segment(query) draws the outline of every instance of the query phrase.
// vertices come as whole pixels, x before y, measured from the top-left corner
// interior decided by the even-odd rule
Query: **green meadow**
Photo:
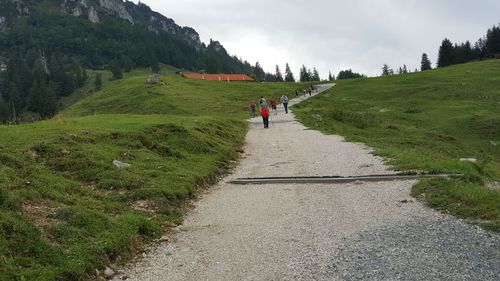
[[[311,99],[294,107],[294,112],[305,125],[323,132],[345,136],[349,141],[362,142],[375,149],[375,154],[383,156],[394,169],[407,172],[450,173],[463,175],[449,179],[428,179],[420,181],[413,189],[412,195],[424,201],[430,206],[495,230],[500,231],[500,194],[499,190],[500,168],[500,60],[490,60],[459,65],[411,74],[384,77],[341,81],[330,92]],[[473,158],[476,162],[462,161],[467,158]],[[312,115],[321,115],[321,122],[317,116]]]
[[[105,82],[105,88],[93,94],[91,82],[65,101],[72,105],[53,119],[36,123],[13,126],[0,126],[0,280],[80,280],[88,277],[111,262],[119,262],[127,259],[147,243],[161,236],[165,229],[182,221],[182,212],[188,199],[195,197],[198,190],[215,183],[218,178],[227,172],[238,158],[246,133],[249,101],[262,95],[269,97],[294,92],[299,84],[275,83],[234,83],[187,80],[175,75],[163,76],[164,85],[146,85],[147,72],[127,73],[125,80]],[[126,168],[117,168],[113,163],[114,159],[130,165]]]

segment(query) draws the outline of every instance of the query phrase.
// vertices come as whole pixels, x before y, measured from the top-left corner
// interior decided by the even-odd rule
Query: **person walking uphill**
[[[269,114],[270,116],[269,108],[267,102],[264,98],[261,98],[260,105],[260,115],[262,115],[264,128],[269,128]]]
[[[287,96],[284,94],[283,94],[280,99],[282,104],[283,104],[285,112],[285,114],[288,114],[288,101],[289,101]]]
[[[251,101],[250,104],[251,114],[252,118],[256,117],[256,103],[253,101]]]
[[[274,113],[274,115],[277,115],[277,102],[275,98],[273,97],[271,97],[270,102],[271,107]]]

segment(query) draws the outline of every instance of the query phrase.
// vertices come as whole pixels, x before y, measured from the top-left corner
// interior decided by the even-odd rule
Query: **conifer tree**
[[[87,72],[83,67],[82,70],[83,68],[82,75],[84,84],[86,81],[87,83],[89,76],[88,78],[88,74]]]
[[[402,69],[402,73],[405,74],[409,73],[408,72],[408,70],[406,64],[404,64]]]
[[[31,93],[30,98],[29,109],[34,112],[38,113],[42,118],[46,118],[50,117],[54,115],[57,109],[57,104],[56,97],[53,90],[49,87],[42,81],[36,81]]]
[[[259,62],[256,62],[256,64],[253,71],[256,79],[256,81],[260,82],[264,81],[266,73],[264,71]]]
[[[485,46],[487,53],[492,54],[500,54],[500,23],[498,26],[494,26],[490,29],[487,32]]]
[[[288,82],[295,82],[295,79],[293,74],[288,63],[286,63],[285,74],[285,81]]]
[[[119,80],[123,78],[123,73],[120,64],[116,61],[114,61],[111,65],[112,79],[115,80]]]
[[[308,81],[308,77],[307,68],[306,69],[305,65],[301,65],[303,66],[300,69],[300,82],[304,82]]]
[[[332,71],[329,71],[328,80],[329,81],[334,81],[335,80],[335,76],[330,72]]]
[[[102,89],[102,77],[101,73],[96,73],[94,82],[95,90],[98,91]]]
[[[320,78],[318,70],[314,67],[313,70],[310,81],[320,81]]]
[[[278,65],[276,65],[275,76],[276,83],[277,82],[284,82],[284,79],[282,74]]]
[[[455,53],[455,49],[452,43],[449,39],[444,39],[441,46],[440,46],[438,58],[438,64],[437,62],[438,67],[444,67],[455,64],[456,62]]]
[[[425,71],[431,69],[432,69],[432,65],[430,60],[426,53],[423,53],[422,56],[422,60],[420,62],[420,69],[421,71]]]
[[[384,64],[382,68],[382,76],[386,76],[394,74],[394,71],[386,64]]]
[[[153,54],[152,54],[150,58],[150,66],[152,73],[159,74],[161,72],[161,68],[158,61],[157,57]]]

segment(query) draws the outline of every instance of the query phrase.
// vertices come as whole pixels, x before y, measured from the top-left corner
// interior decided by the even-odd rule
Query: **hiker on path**
[[[251,101],[250,104],[251,114],[252,118],[256,117],[256,103],[253,101]]]
[[[288,97],[284,94],[283,94],[280,99],[282,104],[283,104],[285,110],[285,114],[288,114]]]
[[[260,101],[260,115],[262,115],[264,128],[269,128],[269,116],[270,114],[268,105],[266,100],[262,97]]]
[[[312,96],[312,88],[309,88],[308,90],[309,96]]]
[[[296,98],[298,98],[298,94],[299,96],[298,91],[299,90],[296,90],[295,93]]]
[[[277,102],[275,98],[273,97],[271,97],[270,102],[271,107],[275,115],[277,115]]]
[[[264,98],[262,95],[259,100],[259,106],[261,107],[262,102],[266,100]]]

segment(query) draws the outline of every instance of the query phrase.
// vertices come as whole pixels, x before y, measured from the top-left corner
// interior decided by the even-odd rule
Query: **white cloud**
[[[459,42],[467,40],[475,41],[485,35],[486,29],[499,22],[500,0],[405,0],[356,0],[352,1],[328,0],[276,0],[272,1],[260,0],[249,1],[235,0],[143,0],[141,1],[166,16],[174,19],[178,24],[195,28],[206,43],[211,38],[221,42],[226,48],[228,52],[252,63],[259,61],[266,70],[272,72],[277,63],[283,69],[286,62],[289,62],[296,76],[301,65],[318,68],[322,77],[326,77],[330,69],[335,75],[339,70],[347,68],[370,75],[379,75],[381,66],[386,63],[395,68],[406,64],[411,70],[419,66],[421,53],[427,52],[434,63],[437,58],[437,52],[440,42],[446,37]]]

